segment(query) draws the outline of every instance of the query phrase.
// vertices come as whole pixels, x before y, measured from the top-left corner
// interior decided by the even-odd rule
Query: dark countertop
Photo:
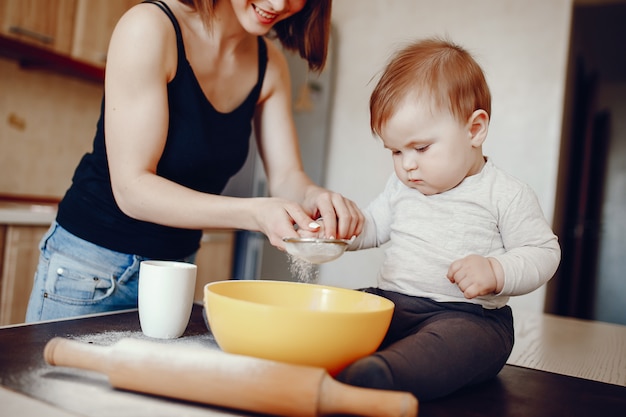
[[[43,350],[46,343],[54,337],[62,337],[100,345],[110,345],[123,338],[130,338],[156,341],[143,335],[140,328],[137,310],[77,319],[6,327],[0,329],[0,385],[82,416],[96,417],[113,416],[119,417],[164,416],[246,416],[250,415],[179,401],[145,395],[114,389],[110,385],[106,376],[95,372],[71,368],[49,366],[43,359]],[[207,329],[202,318],[202,307],[194,305],[192,317],[182,338],[158,341],[166,344],[199,345],[218,350],[212,335]]]
[[[95,344],[109,345],[123,338],[149,339],[141,334],[137,311],[132,311],[68,320],[0,328],[0,386],[52,405],[56,408],[80,416],[96,417],[107,416],[123,417],[160,416],[252,416],[252,414],[113,389],[104,375],[89,371],[48,366],[43,359],[43,347],[52,338],[58,336]],[[586,416],[621,417],[626,407],[626,387],[509,365],[506,365],[498,377],[490,382],[466,389],[442,400],[420,404],[419,417],[439,416],[524,417],[561,416],[579,417]],[[183,337],[162,343],[199,345],[214,349],[218,348],[212,335],[204,325],[201,306],[195,305],[188,328]]]

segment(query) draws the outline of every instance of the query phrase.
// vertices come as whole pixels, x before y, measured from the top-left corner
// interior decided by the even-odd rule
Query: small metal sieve
[[[313,264],[322,264],[336,259],[342,255],[347,248],[349,241],[342,239],[305,238],[283,238],[286,245],[286,249],[289,254],[293,256]]]

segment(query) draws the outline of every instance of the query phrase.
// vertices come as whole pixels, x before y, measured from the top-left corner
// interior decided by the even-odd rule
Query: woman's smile
[[[266,24],[270,24],[274,22],[274,21],[278,16],[278,14],[272,13],[260,8],[256,5],[253,5],[253,8],[258,17],[260,18],[262,23]]]

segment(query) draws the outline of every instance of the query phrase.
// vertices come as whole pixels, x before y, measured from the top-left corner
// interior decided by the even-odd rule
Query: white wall
[[[552,220],[555,194],[566,69],[569,41],[572,0],[334,0],[333,19],[336,31],[336,65],[337,71],[330,131],[330,144],[325,185],[364,206],[379,193],[392,169],[390,154],[370,135],[368,102],[378,74],[393,51],[412,39],[437,35],[446,36],[470,50],[485,70],[493,96],[492,121],[484,152],[498,165],[530,184],[537,193],[548,220]],[[346,254],[341,259],[321,266],[319,283],[355,288],[373,284],[382,258],[381,248]],[[528,295],[513,299],[510,304],[515,308],[542,311],[545,292],[543,288]]]

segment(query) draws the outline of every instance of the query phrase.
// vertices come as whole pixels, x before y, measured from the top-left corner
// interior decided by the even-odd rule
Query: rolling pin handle
[[[411,393],[398,391],[380,390],[353,386],[336,381],[329,375],[325,375],[321,382],[318,406],[318,416],[343,415],[356,415],[366,417],[416,417],[418,413],[418,401]]]
[[[72,340],[59,337],[55,337],[48,342],[44,349],[44,358],[47,363],[54,366],[69,366],[87,370],[97,371],[102,373],[106,373],[108,365],[108,359],[111,349],[110,347],[87,344]]]

